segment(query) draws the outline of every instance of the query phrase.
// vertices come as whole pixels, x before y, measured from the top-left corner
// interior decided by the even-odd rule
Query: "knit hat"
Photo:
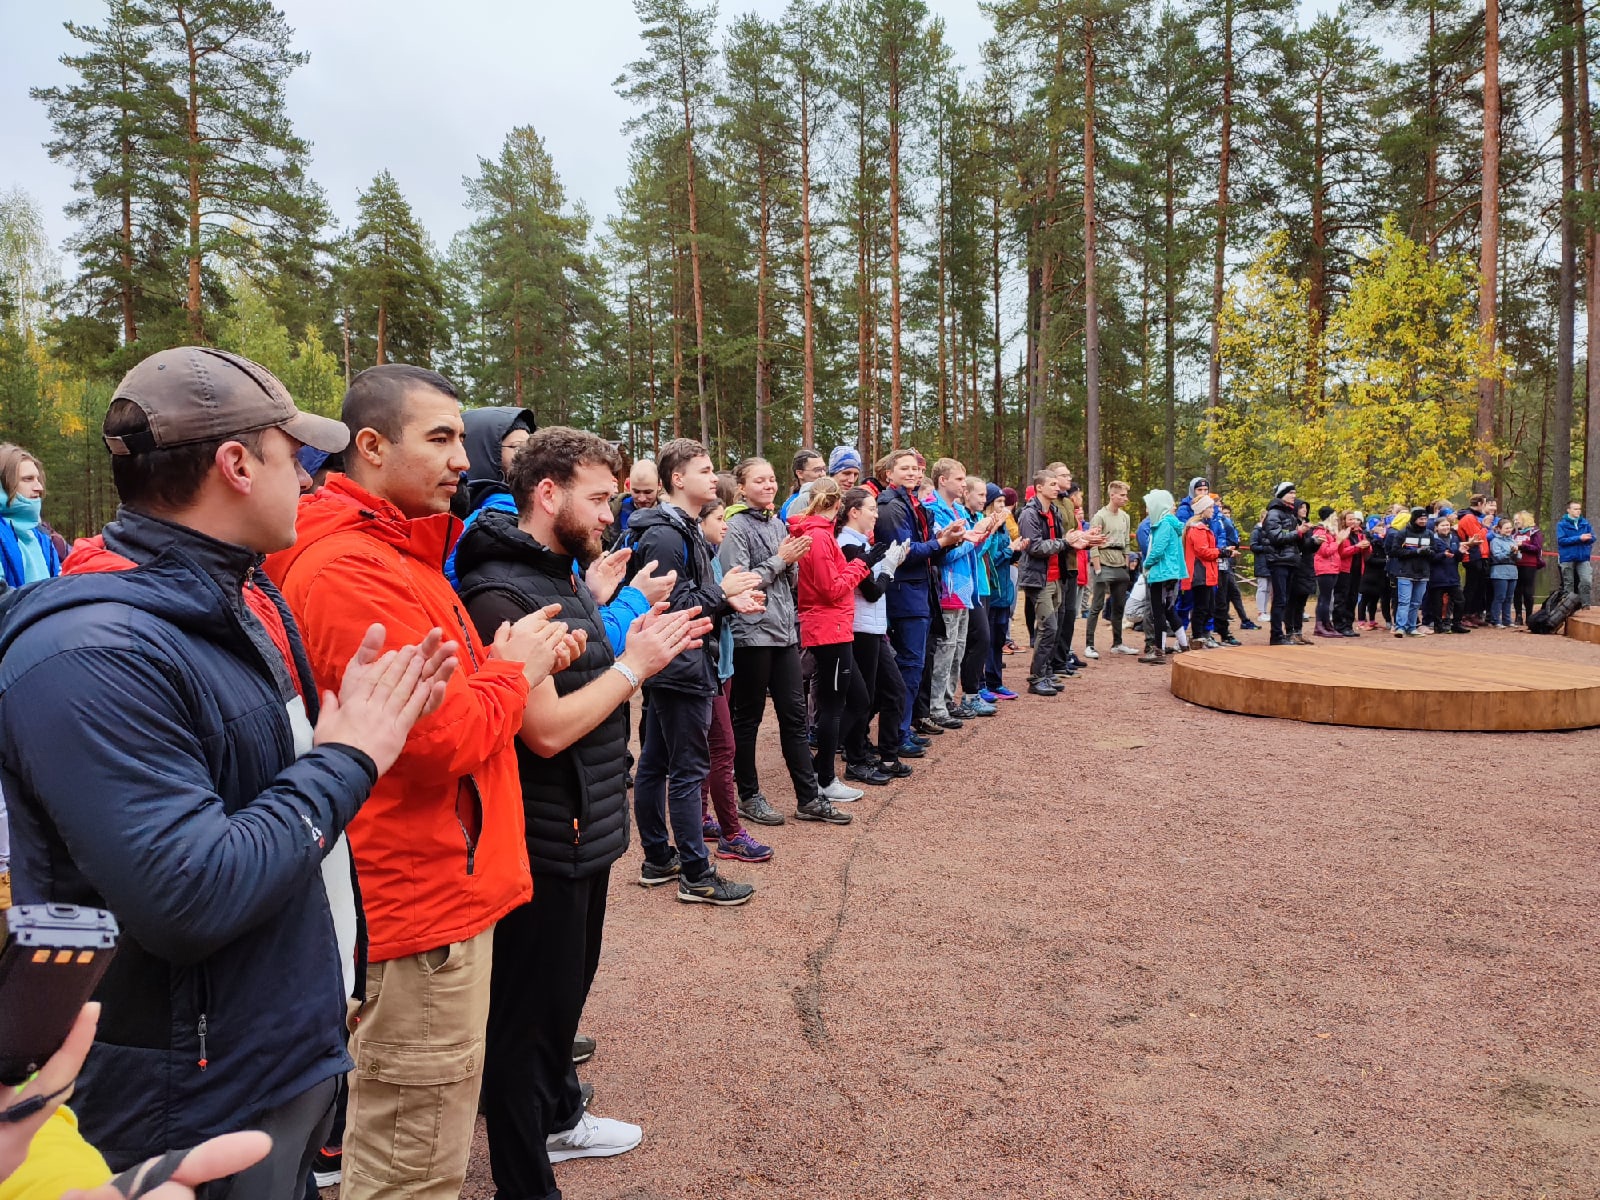
[[[1194,477],[1189,484],[1187,495],[1192,499],[1195,495],[1197,488],[1202,485],[1209,487],[1208,480],[1204,477]]]
[[[827,467],[827,475],[835,475],[844,470],[854,469],[860,472],[863,468],[862,459],[854,447],[842,445],[834,448],[829,457]]]
[[[1274,491],[1274,499],[1281,499],[1288,493],[1296,490],[1295,484],[1291,481],[1284,481],[1279,484]]]
[[[1018,496],[1016,490],[1011,487],[1003,487],[1002,492],[1009,507],[1016,508],[1018,501]]]
[[[1318,520],[1325,521],[1334,514],[1335,510],[1332,506],[1328,506],[1324,505],[1318,509]]]
[[[996,484],[991,482],[986,485],[985,492],[985,508],[989,507],[996,500],[1004,496],[1006,491]]]

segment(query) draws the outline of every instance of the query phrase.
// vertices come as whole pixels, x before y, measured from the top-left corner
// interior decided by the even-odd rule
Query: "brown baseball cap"
[[[270,428],[281,428],[292,438],[331,455],[346,449],[350,434],[343,422],[298,410],[286,387],[269,370],[242,356],[213,348],[188,346],[159,351],[143,360],[124,376],[113,397],[135,403],[147,419],[148,429],[120,436],[102,434],[113,456],[133,455],[159,449],[217,440]]]

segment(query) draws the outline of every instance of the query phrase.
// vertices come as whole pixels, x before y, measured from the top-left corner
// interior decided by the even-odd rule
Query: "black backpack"
[[[1574,591],[1567,591],[1558,585],[1547,597],[1540,609],[1527,618],[1527,632],[1538,634],[1552,634],[1560,631],[1564,624],[1582,606],[1581,597]]]

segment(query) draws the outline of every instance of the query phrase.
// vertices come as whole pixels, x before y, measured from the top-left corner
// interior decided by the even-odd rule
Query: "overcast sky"
[[[478,156],[494,156],[509,128],[531,123],[545,139],[571,198],[583,201],[597,219],[614,211],[616,189],[626,179],[627,139],[620,128],[632,110],[615,93],[611,84],[641,48],[631,0],[278,0],[310,62],[291,77],[287,101],[295,130],[313,144],[312,176],[321,184],[340,224],[351,221],[356,196],[380,169],[389,168],[441,250],[467,221],[461,179],[475,172]],[[58,59],[77,45],[62,27],[65,19],[97,24],[105,15],[102,0],[0,0],[0,193],[20,185],[40,203],[52,242],[59,246],[72,230],[61,209],[72,198],[71,175],[41,149],[50,132],[43,106],[28,97],[29,88],[71,82]],[[958,61],[976,75],[980,45],[990,30],[976,0],[931,0],[930,7],[943,18]],[[724,17],[752,9],[775,18],[786,0],[725,0]],[[1331,0],[1308,0],[1307,8],[1331,7]]]

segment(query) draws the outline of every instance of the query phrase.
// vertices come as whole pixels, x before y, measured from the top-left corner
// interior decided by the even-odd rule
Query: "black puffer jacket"
[[[628,704],[621,704],[591,732],[552,758],[537,755],[519,740],[516,747],[524,809],[529,860],[533,873],[581,879],[603,869],[626,852],[629,840],[625,779],[628,735]],[[514,619],[550,604],[561,604],[560,621],[588,635],[585,651],[572,665],[552,677],[558,695],[569,695],[605,673],[614,660],[599,608],[587,587],[574,576],[572,558],[549,550],[519,528],[509,513],[486,511],[463,536],[456,552],[461,595],[481,636],[491,639],[501,620]]]
[[[1295,507],[1278,498],[1268,507],[1262,521],[1263,540],[1266,548],[1265,563],[1270,566],[1300,566],[1302,549],[1298,532],[1299,518]]]
[[[677,578],[669,598],[669,610],[675,612],[699,606],[702,615],[720,623],[731,612],[721,587],[714,580],[709,549],[696,522],[665,500],[651,508],[636,512],[631,518],[629,533],[634,542],[631,563],[658,562],[658,573],[676,569]],[[711,697],[718,691],[717,636],[715,631],[704,639],[702,647],[684,651],[644,684],[647,689],[665,688]]]

